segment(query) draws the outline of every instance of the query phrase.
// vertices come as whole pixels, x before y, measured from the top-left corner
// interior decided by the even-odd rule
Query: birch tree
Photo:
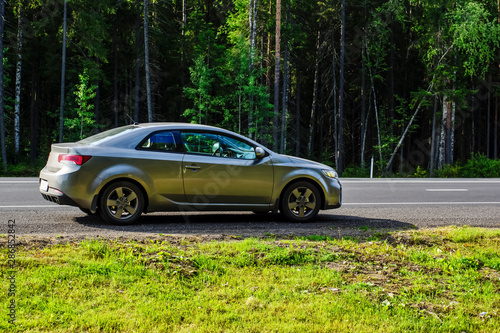
[[[7,155],[6,150],[5,131],[4,108],[4,54],[4,50],[3,41],[5,21],[4,17],[5,7],[5,0],[0,0],[0,53],[2,61],[0,63],[0,137],[2,148],[2,156],[3,168],[5,172],[7,169]]]
[[[15,162],[17,163],[19,158],[20,136],[20,113],[21,91],[21,81],[22,59],[22,37],[23,31],[22,10],[22,6],[20,2],[18,5],[18,23],[17,46],[17,61],[16,72],[15,95],[14,117],[15,149]]]
[[[345,62],[345,32],[346,26],[345,13],[345,9],[346,5],[345,0],[342,0],[341,5],[341,35],[340,58],[339,97],[339,117],[337,137],[338,145],[338,152],[335,153],[338,155],[337,162],[338,162],[337,167],[340,176],[342,176],[343,169],[344,163],[344,155],[343,157],[344,149],[343,127],[344,117],[344,82],[345,68],[344,70]]]
[[[276,151],[278,150],[278,145],[279,111],[279,95],[280,91],[279,87],[280,79],[280,59],[281,55],[280,53],[281,31],[281,0],[276,0],[276,21],[275,44],[275,66],[274,70],[275,74],[274,83],[274,107],[273,130],[273,150]]]
[[[61,87],[60,100],[59,133],[59,142],[63,142],[64,120],[64,111],[65,89],[65,81],[66,59],[66,42],[67,35],[66,37],[67,21],[67,0],[64,0],[63,23],[63,38],[62,53],[61,76]]]
[[[148,18],[148,6],[149,0],[144,0],[144,38],[145,60],[146,82],[147,103],[148,115],[148,122],[153,122],[153,111],[152,107],[151,88],[151,75],[150,70],[149,47],[149,41]]]

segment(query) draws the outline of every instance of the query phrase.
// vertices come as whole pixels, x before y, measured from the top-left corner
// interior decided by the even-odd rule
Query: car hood
[[[284,159],[288,159],[289,160],[293,163],[295,164],[299,164],[303,166],[320,168],[323,169],[327,170],[332,169],[332,168],[324,164],[302,158],[291,156],[285,155],[281,155]]]

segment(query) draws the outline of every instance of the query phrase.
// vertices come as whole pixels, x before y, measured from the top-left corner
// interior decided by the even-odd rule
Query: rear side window
[[[78,141],[80,143],[89,144],[93,145],[101,143],[109,139],[111,139],[118,135],[122,134],[126,132],[129,132],[138,128],[140,128],[136,126],[130,125],[129,126],[125,126],[116,128],[102,132]]]
[[[164,151],[173,152],[177,152],[182,151],[182,147],[178,141],[174,132],[170,131],[163,131],[155,133],[149,137],[140,144],[139,148],[145,150]]]

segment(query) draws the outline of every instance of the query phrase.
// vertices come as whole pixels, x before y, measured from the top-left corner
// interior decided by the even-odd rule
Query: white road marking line
[[[466,192],[470,190],[466,189],[425,189],[425,191],[434,192]]]
[[[479,184],[495,184],[500,183],[500,180],[441,180],[419,180],[415,179],[411,180],[391,180],[387,179],[371,180],[362,180],[344,179],[340,178],[339,180],[341,184],[347,183],[354,184],[358,183],[360,184],[369,183],[373,184],[394,183],[399,183],[404,184],[409,183],[438,184],[442,183],[451,184],[456,183]]]
[[[0,206],[0,208],[77,208],[72,206],[54,205],[11,205],[9,206]]]
[[[37,184],[39,183],[38,179],[37,181],[0,181],[0,183],[5,184],[23,184],[27,183],[32,184]]]
[[[391,202],[387,203],[342,203],[342,206],[347,205],[351,206],[356,205],[496,205],[496,204],[500,205],[500,202]]]

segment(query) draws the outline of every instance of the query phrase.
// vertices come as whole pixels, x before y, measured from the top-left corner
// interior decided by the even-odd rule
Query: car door
[[[248,143],[240,139],[218,133],[202,132],[182,132],[181,136],[186,151],[183,161],[184,190],[187,202],[200,205],[211,204],[261,205],[270,203],[273,185],[273,165],[270,157],[256,158],[254,147]]]
[[[152,210],[172,210],[177,208],[177,202],[184,202],[185,198],[183,186],[182,173],[182,162],[184,151],[179,131],[174,131],[166,130],[154,132],[147,136],[138,146],[135,155],[137,158],[138,167],[145,171],[149,177],[151,185],[151,193],[148,193],[149,197],[149,205]]]

